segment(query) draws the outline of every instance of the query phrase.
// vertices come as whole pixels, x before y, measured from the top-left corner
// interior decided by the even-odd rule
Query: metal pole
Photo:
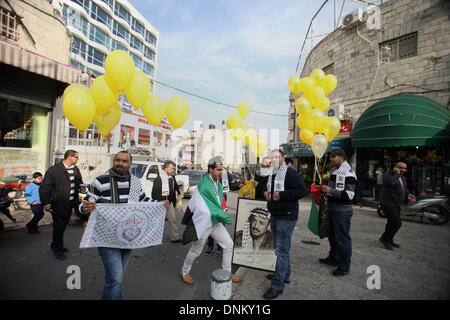
[[[336,0],[334,0],[334,31],[336,28]]]

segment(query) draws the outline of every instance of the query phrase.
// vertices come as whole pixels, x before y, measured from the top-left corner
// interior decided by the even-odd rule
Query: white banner
[[[142,202],[140,203],[110,204],[101,203],[96,205],[96,209],[91,214],[80,244],[80,248],[104,247],[126,249],[135,249],[158,245],[162,243],[162,238],[163,234],[166,210],[162,202]]]

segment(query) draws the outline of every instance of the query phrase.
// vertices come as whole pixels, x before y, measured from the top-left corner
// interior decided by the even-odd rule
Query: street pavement
[[[320,239],[307,229],[311,197],[300,200],[300,216],[292,239],[291,258],[291,283],[286,285],[284,291],[276,300],[319,299],[361,299],[365,300],[382,299],[450,299],[450,224],[438,226],[412,218],[403,220],[403,225],[395,239],[402,247],[393,251],[385,250],[377,240],[383,231],[386,220],[379,217],[374,209],[354,207],[351,230],[353,245],[351,273],[343,278],[330,275],[334,268],[319,264],[318,259],[326,257],[329,249],[328,239]],[[23,227],[32,215],[30,209],[11,212],[18,221],[14,224],[1,215],[0,217],[6,224],[6,231],[0,235],[0,264],[1,268],[0,285],[0,299],[48,299],[52,300],[69,299],[94,300],[99,298],[103,289],[104,279],[103,266],[96,249],[79,250],[79,245],[83,232],[83,225],[77,218],[73,218],[65,233],[65,244],[70,250],[65,261],[55,260],[49,247],[52,235],[51,216],[47,213],[41,224],[41,234],[28,235]],[[179,272],[189,248],[179,243],[171,243],[166,227],[162,245],[134,250],[124,277],[122,291],[124,299],[149,300],[210,300],[211,273],[221,267],[221,254],[215,253],[207,258],[204,254],[206,247],[193,266],[191,274],[196,283],[192,286],[182,282]],[[232,271],[243,276],[244,280],[239,284],[233,284],[232,300],[259,300],[271,284],[266,278],[269,272],[234,266]],[[79,266],[81,271],[81,289],[68,290],[66,283],[68,278],[67,268],[72,265]],[[379,267],[381,289],[367,289],[367,280],[372,274],[366,269],[374,265]],[[230,193],[228,203],[233,223],[226,228],[233,235],[236,215],[237,193]],[[179,224],[183,212],[176,212]],[[315,242],[320,245],[304,243],[309,241]],[[183,200],[185,209],[188,200]],[[180,224],[180,233],[185,229]]]

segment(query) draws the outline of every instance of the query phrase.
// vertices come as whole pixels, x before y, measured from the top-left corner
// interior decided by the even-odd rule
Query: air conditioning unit
[[[335,104],[337,105],[332,105],[323,113],[327,116],[332,117],[332,116],[336,117],[340,120],[343,120],[344,118],[344,105],[342,104]]]
[[[343,26],[346,27],[350,26],[357,22],[362,22],[363,14],[362,10],[363,9],[359,8],[344,16],[346,17],[343,17],[342,22]]]

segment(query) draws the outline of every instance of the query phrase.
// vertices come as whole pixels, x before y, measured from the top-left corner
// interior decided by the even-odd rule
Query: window
[[[146,34],[145,36],[146,42],[147,42],[154,45],[155,47],[156,43],[156,39],[150,32],[146,30]]]
[[[146,129],[139,128],[138,144],[145,145],[149,145],[150,143],[150,130],[146,130]]]
[[[144,174],[147,167],[147,165],[143,164],[132,164],[130,168],[130,173],[140,179]]]
[[[88,23],[87,19],[82,16],[76,11],[74,9],[68,8],[65,4],[63,10],[63,15],[65,19],[68,26],[72,26],[73,27],[84,34],[86,37],[88,34]]]
[[[115,4],[114,14],[125,20],[129,23],[130,23],[131,17],[130,13],[122,6],[118,3]]]
[[[73,38],[72,49],[72,53],[73,53],[80,56],[84,59],[86,59],[86,43],[82,40],[74,36]]]
[[[89,12],[89,0],[70,0],[73,2],[84,8],[87,11],[85,12]]]
[[[85,66],[77,62],[72,59],[70,61],[70,66],[74,67],[80,70],[84,70],[83,71],[85,70]]]
[[[104,10],[99,7],[94,3],[92,3],[91,16],[94,19],[104,24],[109,27],[110,27],[111,22],[111,18]]]
[[[89,39],[95,42],[104,46],[108,49],[110,49],[110,40],[109,36],[105,35],[107,34],[101,30],[93,25],[91,25]]]
[[[111,40],[111,51],[118,49],[118,50],[122,50],[128,52],[127,48],[123,46],[123,45],[118,42],[114,40]]]
[[[149,48],[145,46],[144,56],[149,59],[154,60],[154,52]]]
[[[145,36],[145,30],[144,26],[133,17],[132,20],[132,24],[131,26],[132,30],[136,31],[142,35],[144,38]]]
[[[113,9],[113,0],[101,0],[108,5],[111,9],[112,11]]]
[[[143,60],[139,57],[131,52],[131,55],[135,64],[135,67],[141,70],[143,69]]]
[[[113,32],[113,34],[120,37],[124,39],[128,42],[129,34],[129,32],[121,25],[116,21],[114,21]]]
[[[382,62],[388,63],[407,58],[414,56],[417,56],[417,32],[416,32],[379,44],[380,51],[382,54]]]
[[[18,40],[17,23],[16,15],[10,11],[0,7],[1,23],[0,27],[1,29],[1,35],[8,38],[16,41]]]
[[[135,36],[131,35],[130,36],[130,45],[131,47],[136,49],[140,51],[142,51],[142,49],[143,45],[141,41],[136,38]]]
[[[153,165],[151,166],[150,166],[148,171],[147,178],[149,180],[155,180],[159,175],[158,167],[157,165]]]
[[[106,54],[105,54],[94,48],[90,46],[89,47],[87,57],[87,61],[90,63],[103,67],[105,59],[106,59]]]
[[[151,77],[154,77],[154,70],[153,66],[152,66],[149,64],[145,62],[143,62],[143,69],[142,71]]]
[[[69,122],[69,132],[66,143],[69,145],[78,146],[76,145],[93,146],[107,146],[108,142],[106,138],[102,139],[101,135],[98,129],[93,122],[88,129],[83,132],[81,132],[76,128]]]

